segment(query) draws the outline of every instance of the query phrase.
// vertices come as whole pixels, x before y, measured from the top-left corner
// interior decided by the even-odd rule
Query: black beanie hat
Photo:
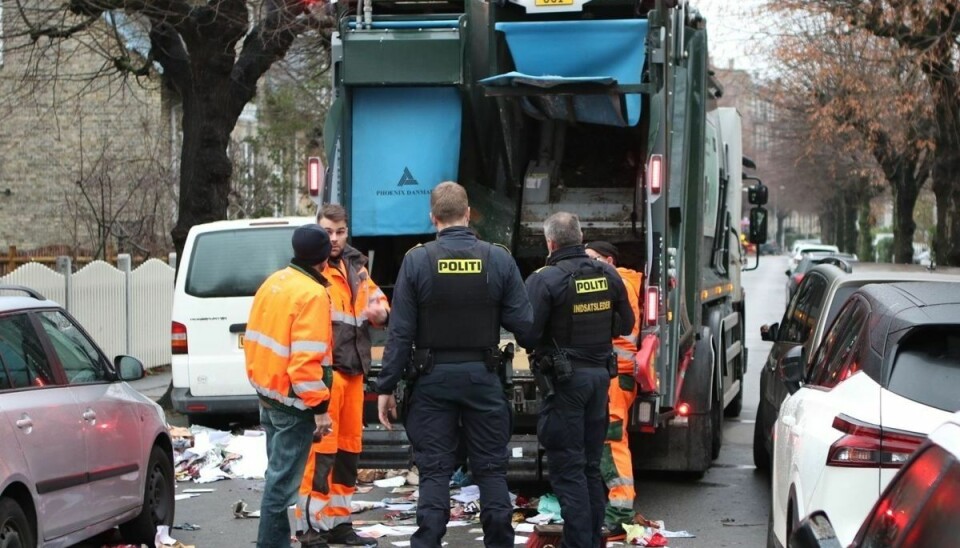
[[[294,231],[292,239],[292,244],[294,252],[294,259],[308,265],[314,266],[324,262],[329,256],[332,246],[328,234],[323,228],[316,224],[311,223],[299,227]]]
[[[594,241],[585,245],[585,249],[590,249],[605,257],[613,258],[615,263],[619,264],[619,253],[617,247],[610,243],[605,241]]]

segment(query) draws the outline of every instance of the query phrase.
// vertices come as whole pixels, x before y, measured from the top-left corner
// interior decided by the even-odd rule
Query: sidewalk
[[[139,392],[157,402],[165,393],[171,381],[171,376],[170,365],[148,369],[145,377],[139,380],[127,383]]]

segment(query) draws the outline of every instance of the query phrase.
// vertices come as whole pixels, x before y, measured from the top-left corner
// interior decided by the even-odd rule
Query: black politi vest
[[[465,249],[448,249],[435,242],[424,244],[432,273],[431,295],[427,301],[419,303],[416,345],[421,349],[444,350],[484,350],[496,347],[499,341],[499,324],[500,310],[499,303],[490,298],[489,279],[491,275],[490,252],[492,245],[478,240],[473,246]]]
[[[587,264],[575,265],[573,261],[561,261],[554,266],[569,274],[568,289],[564,293],[562,300],[554,306],[549,322],[551,336],[559,347],[577,347],[610,344],[613,337],[614,315],[612,298],[613,294],[609,286],[610,281],[603,268],[596,264]]]

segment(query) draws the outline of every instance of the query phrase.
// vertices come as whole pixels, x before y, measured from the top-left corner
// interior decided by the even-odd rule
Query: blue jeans
[[[262,499],[257,542],[257,548],[290,548],[291,534],[287,513],[288,507],[295,503],[315,429],[315,421],[310,417],[300,416],[261,405],[260,419],[266,433],[268,462]]]

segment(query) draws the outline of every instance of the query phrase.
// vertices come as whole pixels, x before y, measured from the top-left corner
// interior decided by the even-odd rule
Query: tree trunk
[[[849,253],[854,253],[857,245],[858,233],[856,224],[858,215],[858,201],[863,198],[858,197],[856,191],[848,191],[842,204],[843,214],[843,245],[839,250]]]
[[[900,264],[912,264],[914,255],[913,242],[916,225],[914,218],[914,210],[918,198],[920,186],[916,181],[901,181],[891,186],[893,194],[893,262]],[[904,173],[903,178],[908,177]]]
[[[833,203],[832,202],[824,205],[820,216],[821,240],[826,244],[833,244],[836,240],[835,221],[836,215]]]
[[[873,235],[873,219],[871,209],[871,202],[868,198],[859,202],[858,211],[858,223],[860,228],[859,232],[857,254],[861,261],[872,261],[874,253],[872,241]]]

